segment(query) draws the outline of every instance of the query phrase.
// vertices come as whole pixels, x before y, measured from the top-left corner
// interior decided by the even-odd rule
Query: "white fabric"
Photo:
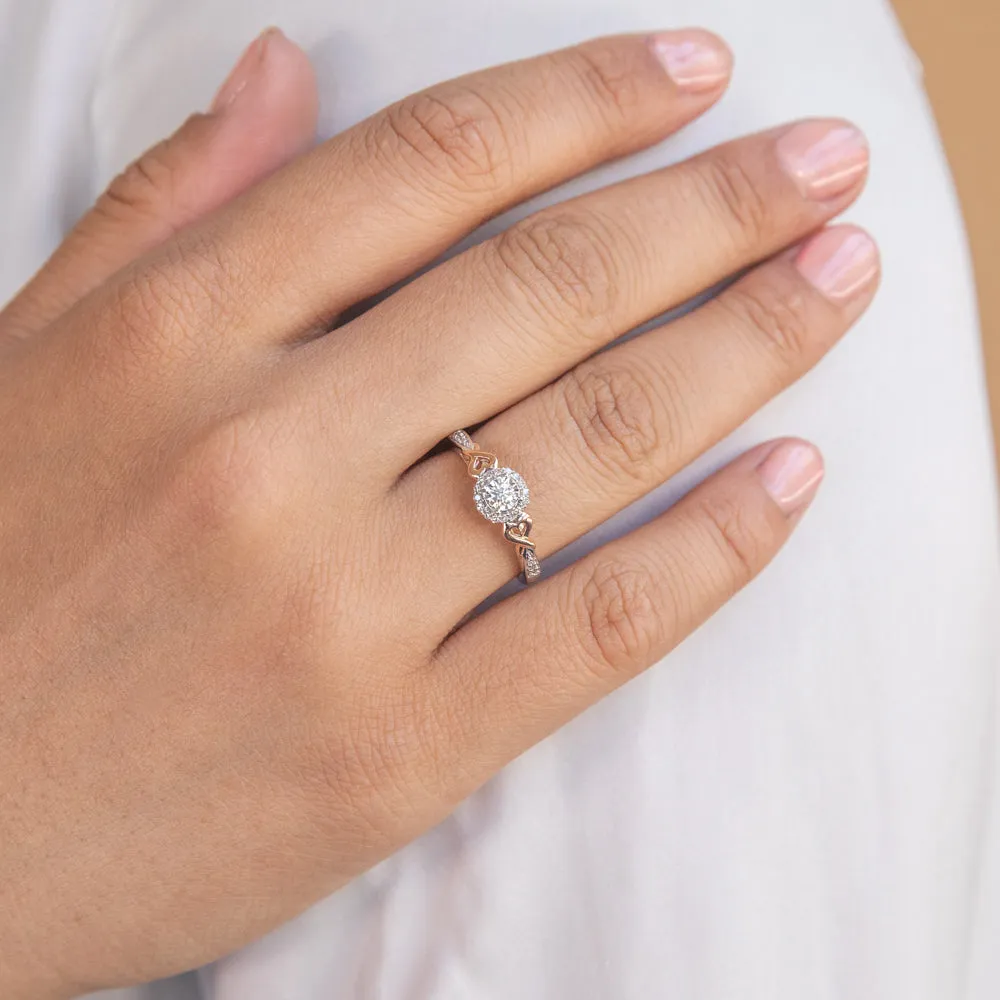
[[[208,99],[242,46],[267,23],[278,23],[310,50],[320,73],[324,132],[339,130],[388,101],[440,78],[605,32],[691,24],[717,29],[739,57],[732,91],[719,108],[667,145],[576,182],[545,201],[688,155],[720,140],[800,115],[843,114],[863,125],[873,144],[874,168],[869,190],[851,216],[877,234],[885,256],[885,287],[869,315],[827,361],[693,468],[586,540],[588,546],[646,518],[727,457],[773,434],[796,433],[818,441],[828,460],[828,481],[792,543],[770,570],[663,664],[518,761],[435,831],[286,927],[199,974],[198,991],[207,1000],[604,1000],[774,1000],[923,1000],[1000,995],[1000,831],[996,827],[998,575],[995,489],[973,292],[959,214],[914,60],[881,0],[423,0],[180,0],[112,3],[108,0],[0,0],[0,181],[0,294],[10,294],[111,175]],[[197,994],[191,977],[119,996],[176,998]]]

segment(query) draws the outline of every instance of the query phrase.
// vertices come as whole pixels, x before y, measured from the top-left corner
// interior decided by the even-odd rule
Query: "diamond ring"
[[[531,518],[524,511],[530,500],[529,490],[523,478],[515,470],[500,466],[497,456],[479,449],[465,430],[458,430],[448,436],[465,462],[469,473],[476,481],[473,492],[474,503],[484,518],[493,523],[503,525],[503,536],[514,545],[524,582],[532,583],[541,575],[541,567],[535,551],[535,544],[529,537],[532,526]]]

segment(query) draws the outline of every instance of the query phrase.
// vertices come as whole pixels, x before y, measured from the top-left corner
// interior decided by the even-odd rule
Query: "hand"
[[[664,516],[456,628],[473,608],[517,571],[511,546],[474,510],[467,472],[454,452],[427,454],[455,428],[481,424],[475,441],[525,475],[541,560],[675,473],[819,360],[870,302],[879,270],[872,240],[852,227],[820,228],[858,196],[868,163],[863,140],[845,123],[812,121],[739,140],[679,165],[548,208],[428,272],[332,331],[333,319],[416,271],[489,217],[596,164],[658,141],[704,111],[724,90],[730,60],[722,44],[704,32],[613,38],[474,75],[410,98],[302,156],[314,130],[315,89],[303,54],[274,31],[255,43],[214,106],[124,174],[0,318],[3,487],[0,510],[0,994],[38,999],[158,977],[212,960],[282,922],[425,831],[511,759],[663,656],[760,570],[784,542],[815,490],[823,468],[813,447],[793,439],[763,445],[711,478]],[[744,269],[737,283],[687,317],[597,354],[618,335]]]

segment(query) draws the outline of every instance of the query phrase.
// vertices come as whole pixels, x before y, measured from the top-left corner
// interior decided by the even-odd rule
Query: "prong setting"
[[[530,499],[529,490],[523,478],[509,467],[486,468],[478,477],[474,489],[474,502],[482,516],[493,523],[502,524],[516,523],[520,520]]]
[[[486,520],[502,526],[504,537],[514,545],[524,582],[531,583],[541,576],[541,565],[535,551],[535,541],[529,537],[532,529],[532,518],[524,511],[530,500],[529,490],[522,476],[511,468],[500,466],[497,456],[478,447],[466,431],[458,429],[449,436],[465,463],[469,474],[475,481],[473,497],[476,508]]]

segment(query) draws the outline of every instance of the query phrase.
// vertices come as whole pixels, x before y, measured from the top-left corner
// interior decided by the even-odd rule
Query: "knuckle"
[[[98,212],[116,220],[132,218],[136,215],[145,216],[162,216],[170,214],[166,211],[173,202],[177,189],[177,174],[171,150],[171,139],[162,141],[133,162],[114,178],[97,202],[96,208]]]
[[[317,682],[317,735],[308,750],[305,772],[307,787],[314,789],[319,822],[343,822],[343,816],[330,811],[331,801],[349,809],[352,820],[364,824],[365,838],[381,844],[390,830],[417,808],[416,802],[432,800],[441,793],[432,761],[421,762],[424,766],[415,766],[425,748],[431,747],[438,734],[429,731],[421,713],[429,701],[415,685],[375,679],[362,690],[338,691],[335,696],[324,681]]]
[[[149,263],[141,269],[131,269],[115,284],[114,293],[116,308],[114,333],[115,347],[122,358],[144,360],[154,351],[160,350],[167,340],[174,341],[178,339],[177,330],[187,328],[183,318],[190,309],[189,293],[182,281],[177,280],[174,270],[162,260]]]
[[[573,50],[575,69],[588,95],[604,116],[613,120],[627,118],[640,103],[641,95],[638,82],[641,78],[641,67],[637,66],[633,47],[602,40],[585,44]]]
[[[595,328],[606,329],[610,316],[614,312],[619,290],[615,259],[609,234],[597,220],[556,213],[543,213],[515,225],[496,238],[492,258],[499,271],[506,300],[526,301],[539,315],[560,325],[582,326],[586,330]]]
[[[354,788],[366,788],[383,795],[391,791],[395,776],[403,770],[403,763],[412,749],[414,728],[409,707],[392,696],[384,684],[375,684],[363,696],[355,698],[354,709],[342,724],[335,724],[334,733],[340,736],[340,741],[329,740],[328,745],[336,746],[336,752],[326,754],[327,761],[334,763],[334,772],[341,781],[346,777]],[[337,719],[336,711],[329,713],[329,719]]]
[[[265,420],[260,414],[242,413],[224,419],[205,432],[189,446],[176,463],[167,485],[167,505],[189,533],[201,537],[221,536],[237,548],[251,553],[269,548],[269,539],[287,504],[287,483],[289,479],[269,457],[273,450],[267,447]]]
[[[197,360],[205,349],[204,330],[226,325],[242,309],[231,289],[240,283],[238,266],[231,266],[225,255],[207,235],[192,236],[183,243],[168,242],[154,258],[124,271],[114,284],[118,346],[129,354],[144,357],[151,352],[165,353],[175,359],[186,354]]]
[[[806,298],[801,292],[782,290],[763,282],[733,286],[719,301],[725,301],[743,328],[748,328],[752,337],[763,342],[783,364],[796,365],[807,352],[810,336],[810,328]]]
[[[137,345],[147,340],[151,331],[160,324],[159,308],[162,292],[158,284],[162,280],[159,271],[151,268],[138,269],[130,268],[110,288],[112,320],[100,331],[106,343],[113,340],[115,352],[119,357],[126,353],[132,353]]]
[[[410,718],[410,729],[415,745],[434,752],[426,755],[417,777],[421,792],[437,802],[471,793],[481,782],[481,776],[476,765],[462,750],[477,743],[481,735],[476,727],[475,714],[468,711],[469,696],[490,697],[484,689],[484,677],[469,678],[470,690],[457,691],[452,687],[442,691],[440,684],[427,684],[426,674],[420,684],[410,684],[410,688],[422,688],[410,697],[410,703],[417,706]]]
[[[645,481],[651,463],[656,465],[662,448],[660,416],[648,381],[633,368],[603,364],[599,361],[584,363],[565,375],[560,384],[562,408],[572,431],[582,444],[584,454],[599,468],[617,476],[625,474]]]
[[[299,778],[306,803],[315,828],[325,833],[334,827],[342,835],[348,830],[352,831],[366,850],[377,849],[387,841],[391,827],[389,819],[404,816],[408,799],[401,793],[400,782],[387,766],[380,746],[368,738],[364,731],[376,724],[354,715],[349,721],[348,733],[335,733],[324,740],[318,739],[305,749]],[[339,714],[343,714],[343,706],[339,706]]]
[[[658,615],[652,582],[647,571],[638,566],[605,561],[600,563],[589,575],[580,591],[583,628],[583,641],[590,658],[601,674],[630,676],[645,666],[654,653],[663,626]]]
[[[742,246],[753,246],[764,241],[770,229],[771,211],[769,202],[759,183],[751,174],[736,151],[719,150],[704,158],[696,168],[696,177],[700,183],[705,200],[726,220],[727,226],[735,235]]]
[[[768,549],[767,539],[747,516],[745,507],[733,498],[716,498],[701,500],[698,511],[707,527],[710,548],[709,559],[711,565],[722,566],[718,587],[729,596],[737,592],[755,577],[766,561]]]
[[[470,193],[488,192],[500,186],[509,173],[511,152],[501,113],[488,100],[468,89],[463,89],[447,94],[424,93],[408,98],[389,109],[382,120],[390,138],[387,150],[394,164],[401,155],[423,175],[429,174],[435,184]]]

